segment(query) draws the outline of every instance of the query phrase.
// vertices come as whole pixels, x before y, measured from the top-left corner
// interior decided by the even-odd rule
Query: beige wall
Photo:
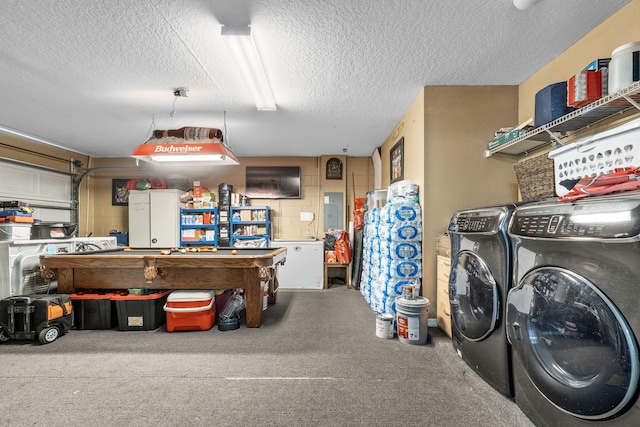
[[[85,229],[81,226],[83,235],[91,231],[95,235],[106,235],[111,230],[128,231],[128,212],[127,207],[111,205],[111,187],[113,178],[165,178],[171,175],[178,175],[186,177],[191,181],[198,180],[217,195],[218,185],[224,183],[233,185],[233,191],[241,194],[245,193],[245,166],[301,166],[302,197],[298,199],[256,199],[249,201],[252,206],[269,206],[272,210],[273,238],[305,238],[309,233],[320,239],[324,237],[323,216],[323,192],[343,192],[345,196],[345,229],[352,217],[354,189],[357,197],[364,197],[371,187],[373,180],[373,170],[370,158],[352,157],[341,155],[334,156],[307,157],[252,157],[240,158],[240,166],[222,166],[179,168],[151,168],[142,162],[138,168],[132,159],[96,159],[92,164],[96,169],[87,179],[92,196],[81,202],[81,210],[88,213]],[[343,163],[343,180],[326,180],[325,175],[326,161],[332,157],[338,157]],[[316,220],[312,223],[300,220],[300,212],[314,212]]]
[[[420,92],[394,130],[382,145],[382,159],[383,187],[387,187],[390,181],[389,165],[390,150],[400,137],[404,137],[405,178],[420,186],[420,202],[423,212],[423,295],[435,302],[436,276],[436,259],[435,244],[436,236],[445,232],[452,213],[460,209],[517,201],[517,190],[513,161],[499,156],[486,158],[484,152],[496,129],[517,124],[517,86],[427,86]],[[430,316],[435,317],[435,307]]]
[[[402,138],[404,138],[404,164],[403,179],[419,184],[421,183],[423,178],[425,129],[424,128],[425,117],[424,116],[424,88],[411,104],[401,120],[384,142],[381,149],[382,175],[382,188],[387,188],[390,183],[390,151],[395,144]],[[421,185],[420,191],[424,191]]]

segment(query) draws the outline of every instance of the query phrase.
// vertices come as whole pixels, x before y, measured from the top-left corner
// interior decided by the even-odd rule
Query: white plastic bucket
[[[398,337],[401,342],[414,345],[422,345],[426,343],[428,338],[428,308],[430,303],[428,299],[423,297],[419,297],[414,299],[407,299],[403,297],[396,298],[396,321]]]
[[[390,339],[394,338],[394,325],[393,327],[394,320],[394,316],[390,314],[376,314],[376,336],[380,338]]]
[[[640,81],[640,42],[632,42],[623,45],[613,50],[609,65],[608,80],[608,88],[609,94],[612,94],[636,81]]]

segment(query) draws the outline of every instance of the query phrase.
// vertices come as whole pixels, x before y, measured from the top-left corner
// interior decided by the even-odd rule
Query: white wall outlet
[[[312,212],[300,212],[300,220],[303,221],[313,221],[314,219],[314,213]]]

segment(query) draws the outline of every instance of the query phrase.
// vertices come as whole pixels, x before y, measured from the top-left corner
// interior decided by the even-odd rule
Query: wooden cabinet
[[[441,329],[451,338],[451,314],[449,298],[449,278],[451,266],[451,258],[439,255],[437,257],[437,295],[436,299],[437,311],[436,318],[438,326]]]

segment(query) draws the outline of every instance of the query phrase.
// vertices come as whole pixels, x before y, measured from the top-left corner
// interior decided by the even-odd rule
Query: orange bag
[[[363,228],[364,224],[364,212],[365,198],[354,198],[354,229],[358,230],[359,229]]]
[[[350,264],[351,260],[352,253],[349,241],[348,234],[346,231],[342,231],[336,240],[334,248],[337,262],[344,264]]]

